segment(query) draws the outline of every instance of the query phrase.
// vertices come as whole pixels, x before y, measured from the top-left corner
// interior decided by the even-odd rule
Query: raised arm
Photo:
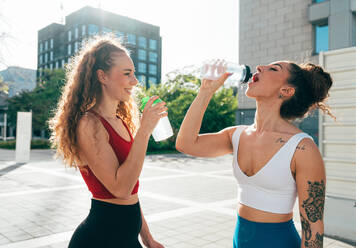
[[[305,139],[300,142],[296,154],[296,180],[298,193],[300,217],[302,228],[302,248],[309,248],[307,247],[319,248],[323,247],[324,225],[323,218],[325,198],[325,190],[326,180],[324,164],[320,153],[317,147],[313,141],[309,139]]]
[[[230,74],[226,73],[217,80],[216,81],[204,79],[197,96],[194,100],[187,112],[179,131],[176,142],[176,149],[182,152],[193,156],[206,157],[214,157],[224,155],[232,152],[231,136],[236,127],[227,128],[217,133],[205,134],[200,135],[199,132],[201,127],[203,116],[212,97],[218,88],[222,86]]]
[[[82,117],[77,128],[77,139],[80,155],[84,157],[90,168],[99,180],[112,194],[118,198],[126,199],[130,196],[133,189],[141,172],[147,148],[149,138],[156,124],[160,118],[167,115],[167,113],[159,114],[167,110],[164,102],[151,106],[154,100],[158,99],[158,97],[152,97],[147,103],[142,116],[141,125],[136,135],[129,153],[124,163],[120,165],[112,148],[109,143],[109,136],[105,129],[97,118],[92,114],[88,114]]]

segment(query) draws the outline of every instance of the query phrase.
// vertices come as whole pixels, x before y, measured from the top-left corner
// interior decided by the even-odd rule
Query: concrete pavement
[[[141,177],[139,195],[142,208],[151,231],[156,240],[162,243],[168,248],[193,247],[215,248],[232,247],[232,238],[236,219],[237,193],[235,180],[232,174],[231,155],[212,159],[194,158],[179,154],[155,155],[147,156]],[[52,159],[53,152],[49,150],[31,150],[31,162],[21,165],[13,163],[14,151],[0,149],[0,248],[34,247],[61,248],[67,247],[70,238],[77,225],[87,216],[90,205],[90,195],[78,171],[64,167],[61,162]],[[355,247],[330,238],[324,238],[324,248]],[[296,207],[295,216],[296,227],[300,232],[299,213]]]

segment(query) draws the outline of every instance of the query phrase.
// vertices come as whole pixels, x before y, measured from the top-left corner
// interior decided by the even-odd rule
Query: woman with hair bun
[[[96,38],[86,45],[72,61],[67,74],[67,79],[54,116],[50,121],[50,128],[52,132],[51,140],[53,145],[57,150],[57,154],[62,158],[65,164],[79,169],[85,182],[92,194],[91,207],[88,217],[76,228],[69,244],[69,248],[86,247],[110,247],[135,248],[142,247],[138,239],[139,233],[145,246],[152,248],[163,248],[161,244],[155,241],[152,236],[142,213],[138,198],[139,178],[143,165],[149,138],[160,118],[167,115],[164,101],[153,106],[151,105],[158,97],[152,97],[145,106],[140,123],[137,108],[133,98],[134,88],[138,82],[135,76],[135,68],[127,50],[116,39],[109,36]]]
[[[333,117],[324,102],[332,85],[332,80],[329,74],[320,67],[310,63],[299,65],[284,60],[266,65],[257,67],[257,71],[253,76],[246,91],[247,96],[256,100],[256,111],[254,123],[249,126],[239,126],[229,127],[217,133],[199,134],[203,116],[212,96],[224,83],[230,74],[226,73],[217,80],[203,80],[198,94],[189,109],[179,131],[175,147],[180,151],[194,156],[207,157],[215,157],[233,153],[233,169],[238,185],[238,209],[237,220],[233,242],[233,248],[270,248],[278,248],[323,247],[324,226],[323,217],[326,181],[324,164],[318,148],[311,137],[297,128],[292,123],[293,119],[305,117],[311,109],[319,108]],[[293,221],[293,208],[298,195],[298,201],[302,231],[302,237],[297,233]]]

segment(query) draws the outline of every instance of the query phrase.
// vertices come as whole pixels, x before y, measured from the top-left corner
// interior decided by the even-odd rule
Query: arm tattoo
[[[299,145],[295,148],[301,150],[305,150],[305,145],[299,146]]]
[[[300,216],[302,227],[302,232],[304,235],[306,240],[310,240],[311,236],[311,232],[310,225],[309,221],[308,221],[304,218],[302,214],[300,214]]]
[[[302,214],[300,214],[302,227],[302,232],[305,238],[305,242],[304,243],[305,247],[316,248],[322,248],[323,246],[323,238],[324,234],[319,234],[317,231],[315,240],[310,240],[312,236],[312,232],[311,230],[309,221],[304,218]]]
[[[302,205],[307,215],[307,219],[300,213],[302,227],[302,231],[305,238],[305,244],[304,242],[305,247],[316,248],[323,248],[323,238],[324,234],[316,233],[314,240],[311,240],[312,236],[312,230],[311,232],[310,222],[314,223],[318,221],[323,219],[324,206],[325,196],[325,184],[323,180],[319,181],[321,182],[316,181],[314,182],[308,181],[308,198],[303,201]]]
[[[304,200],[302,206],[304,208],[306,213],[309,220],[314,223],[319,220],[322,220],[323,216],[324,209],[325,193],[325,184],[323,180],[321,180],[321,182],[316,181],[312,183],[312,182],[308,181],[309,188],[308,189],[308,199]]]
[[[323,246],[323,240],[324,234],[322,234],[316,233],[316,237],[315,240],[309,241],[305,241],[305,247],[316,248],[322,248]]]
[[[276,141],[276,143],[285,143],[285,142],[282,138],[278,138]]]
[[[284,143],[287,141],[283,140],[283,139],[284,138],[278,138],[275,143]],[[301,150],[306,150],[305,145],[299,146],[299,145],[295,148]]]

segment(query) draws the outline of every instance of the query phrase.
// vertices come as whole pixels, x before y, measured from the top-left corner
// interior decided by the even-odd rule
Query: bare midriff
[[[250,221],[256,222],[269,223],[275,223],[286,222],[293,218],[293,213],[283,214],[272,213],[256,209],[239,203],[238,206],[238,212],[239,216]]]
[[[135,195],[131,195],[129,198],[125,199],[120,198],[106,199],[101,199],[93,197],[93,199],[110,203],[120,205],[131,205],[135,204],[139,201],[138,194],[133,194]]]

